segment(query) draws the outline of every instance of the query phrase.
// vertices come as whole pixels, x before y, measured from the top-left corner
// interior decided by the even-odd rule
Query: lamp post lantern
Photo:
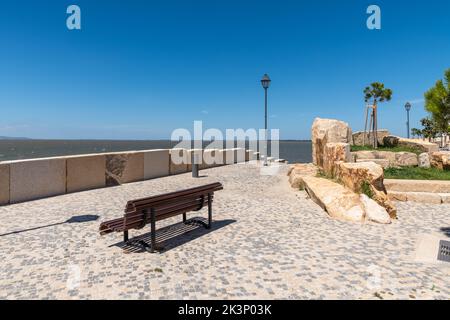
[[[267,100],[268,102],[267,96],[267,92],[270,85],[271,80],[269,76],[266,74],[265,73],[263,77],[261,80],[262,87],[264,88],[265,92],[265,126],[264,137],[265,143],[264,162],[264,166],[266,166],[268,165],[267,160],[268,155],[267,148],[267,131],[268,127],[267,112]]]
[[[409,113],[411,109],[412,106],[411,105],[408,101],[405,105],[405,109],[407,112],[407,137],[409,140],[410,136],[410,117]]]

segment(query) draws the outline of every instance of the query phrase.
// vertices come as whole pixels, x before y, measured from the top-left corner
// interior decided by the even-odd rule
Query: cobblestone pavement
[[[66,195],[0,208],[0,299],[7,299],[295,299],[450,299],[450,263],[416,263],[414,256],[419,234],[438,234],[450,240],[450,205],[399,204],[399,220],[390,225],[356,224],[332,220],[301,191],[292,190],[288,186],[285,166],[277,176],[261,175],[258,166],[243,164],[204,170],[202,179],[194,179],[188,174],[173,176],[115,187]],[[180,224],[181,216],[158,223],[158,239],[164,240],[164,252],[157,254],[122,249],[122,234],[111,234],[100,238],[98,228],[101,221],[122,216],[126,200],[177,190],[214,181],[222,182],[225,189],[217,193],[213,206],[215,226],[210,230]],[[99,215],[98,220],[81,222],[69,218],[87,215]],[[140,231],[132,231],[130,236],[148,236],[148,228]],[[207,216],[204,209],[188,216]]]

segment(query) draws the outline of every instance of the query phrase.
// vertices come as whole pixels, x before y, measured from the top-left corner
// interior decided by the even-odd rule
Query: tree
[[[444,80],[438,80],[435,85],[435,86],[425,93],[425,109],[430,113],[436,129],[442,138],[441,142],[445,145],[444,137],[449,133],[450,119],[450,69],[446,70]]]
[[[373,131],[373,147],[376,148],[378,147],[378,139],[377,135],[378,127],[378,119],[377,110],[378,104],[386,101],[390,101],[393,93],[391,89],[385,88],[384,84],[377,82],[371,84],[371,86],[365,88],[364,92],[365,96],[365,103],[372,103],[373,108],[371,116],[372,128],[369,129]]]
[[[422,130],[416,128],[412,128],[411,131],[412,136],[415,137],[421,138],[423,135]]]
[[[435,138],[438,132],[437,132],[435,123],[433,120],[433,119],[428,118],[424,118],[420,120],[421,123],[424,128],[425,129],[421,130],[423,136],[429,140],[430,141]]]

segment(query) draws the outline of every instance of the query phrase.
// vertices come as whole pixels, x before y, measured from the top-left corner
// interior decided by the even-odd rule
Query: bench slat
[[[158,203],[162,203],[167,200],[181,198],[184,196],[188,197],[196,195],[211,193],[218,191],[223,189],[223,186],[219,183],[211,184],[199,187],[178,191],[156,196],[149,197],[131,201],[128,201],[125,211],[127,212],[134,211],[138,208],[157,205]]]
[[[214,183],[206,185],[155,196],[128,201],[125,210],[124,217],[102,222],[99,228],[100,234],[103,235],[114,232],[124,232],[125,241],[128,241],[128,230],[135,229],[140,229],[151,222],[151,218],[150,211],[154,212],[155,216],[155,222],[169,218],[178,215],[193,211],[197,211],[206,206],[208,207],[209,222],[207,226],[211,226],[211,207],[213,200],[214,192],[223,189],[222,183]],[[152,224],[152,251],[154,242],[154,224]]]

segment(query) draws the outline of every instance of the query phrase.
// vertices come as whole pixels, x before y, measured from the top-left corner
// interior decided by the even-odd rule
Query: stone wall
[[[190,156],[194,150],[178,149],[160,149],[156,150],[135,151],[81,155],[36,159],[0,162],[0,205],[11,204],[69,193],[139,181],[188,172],[191,168],[190,163]],[[222,165],[225,163],[230,164],[248,161],[257,157],[254,152],[249,153],[242,149],[236,148],[223,150],[213,149],[205,150],[203,156],[211,157],[216,159],[215,163],[209,164],[203,161],[199,169],[205,169]],[[176,158],[180,162],[173,162]]]

